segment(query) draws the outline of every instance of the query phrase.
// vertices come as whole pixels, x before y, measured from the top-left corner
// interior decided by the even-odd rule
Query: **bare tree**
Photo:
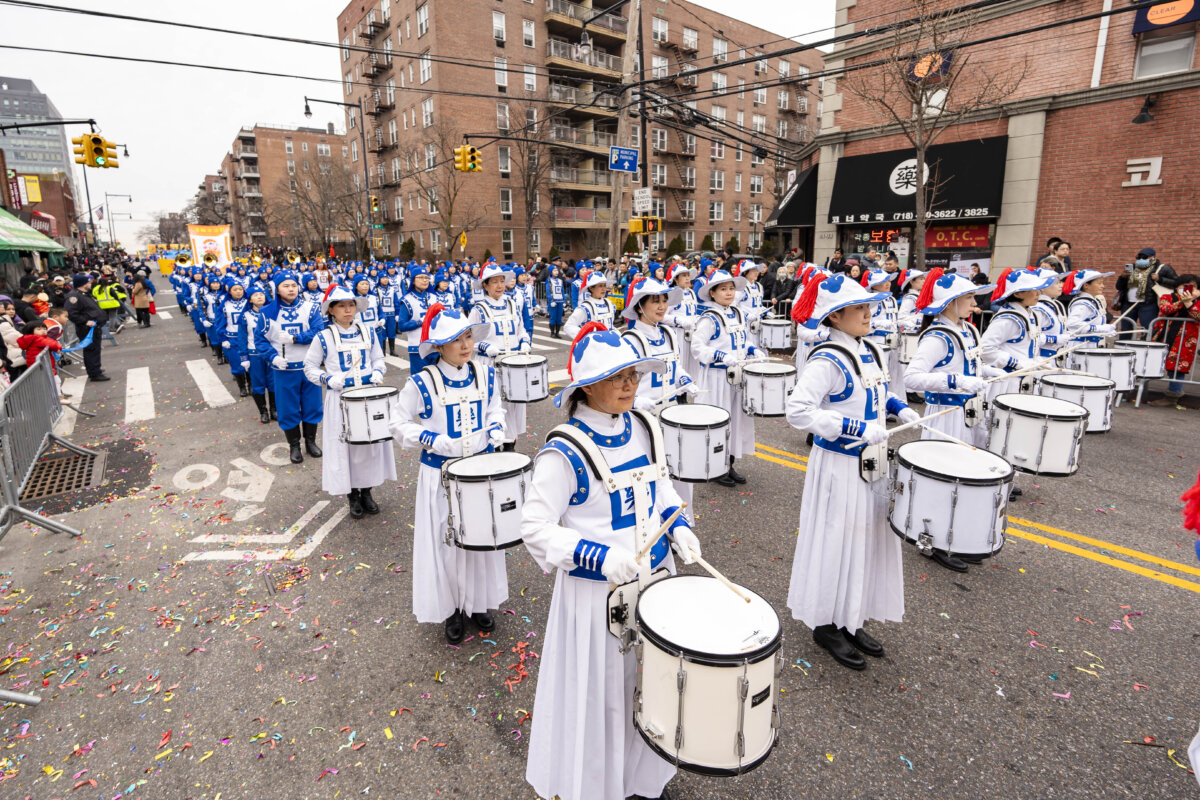
[[[365,253],[370,232],[363,209],[363,191],[355,181],[355,173],[347,166],[327,161],[302,162],[296,174],[282,178],[270,196],[272,200],[262,206],[264,220],[270,218],[269,231],[289,231],[287,238],[296,241],[305,251],[326,250],[335,239],[344,235],[353,238],[360,253]]]
[[[540,222],[548,217],[550,205],[548,195],[544,190],[550,176],[552,161],[548,144],[549,140],[550,122],[540,117],[544,106],[532,103],[527,105],[517,105],[512,108],[513,118],[518,121],[526,120],[526,126],[514,139],[503,142],[503,146],[511,146],[512,169],[523,203],[522,221],[524,226],[526,257],[532,256],[530,245],[533,230],[538,227]],[[537,122],[531,124],[530,114],[538,114]]]
[[[206,191],[197,193],[194,199],[185,207],[183,213],[189,223],[193,224],[210,225],[228,224],[231,220],[227,203],[219,204],[215,203],[213,195]]]
[[[938,188],[953,176],[939,177],[938,164],[928,165],[928,150],[949,129],[982,111],[999,105],[1016,91],[1028,71],[1028,59],[985,61],[959,48],[970,37],[978,15],[960,10],[947,0],[912,0],[907,12],[914,23],[889,34],[890,42],[871,56],[883,62],[880,66],[855,72],[839,79],[840,87],[861,101],[879,120],[879,128],[899,129],[916,151],[916,163],[912,179],[915,183],[915,224],[912,265],[924,267],[926,215],[936,204]]]
[[[481,198],[471,175],[454,169],[454,148],[463,145],[461,128],[442,117],[425,130],[425,135],[410,143],[402,155],[421,196],[428,204],[428,211],[436,221],[443,245],[449,250],[459,235],[478,228],[484,220],[488,204]]]
[[[181,213],[160,211],[153,214],[151,223],[142,227],[139,231],[139,236],[146,241],[166,244],[173,243],[184,243],[188,241],[188,219]]]

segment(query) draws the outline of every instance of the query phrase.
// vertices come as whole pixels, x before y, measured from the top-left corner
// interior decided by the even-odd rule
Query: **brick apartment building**
[[[629,193],[641,183],[607,169],[610,145],[640,146],[638,119],[630,119],[618,141],[618,99],[624,72],[632,72],[637,26],[628,19],[630,6],[600,16],[588,24],[591,51],[579,49],[584,21],[615,5],[613,1],[525,0],[502,5],[481,0],[439,4],[425,0],[355,0],[337,16],[346,103],[364,103],[365,120],[352,108],[347,115],[351,159],[369,158],[372,191],[381,197],[382,253],[395,255],[410,236],[419,256],[448,255],[447,239],[462,231],[464,216],[470,221],[468,254],[518,258],[555,249],[574,258],[615,252],[623,243],[632,203]],[[647,77],[658,79],[651,90],[714,120],[715,129],[681,122],[674,114],[652,113],[649,125],[649,180],[653,187],[653,212],[664,219],[666,229],[651,244],[659,250],[678,235],[687,249],[697,249],[707,234],[719,245],[735,235],[744,249],[762,238],[762,223],[773,205],[790,166],[770,154],[795,151],[811,140],[818,116],[817,96],[804,77],[822,64],[815,51],[689,75],[678,73],[758,55],[783,37],[680,0],[646,4],[642,10]],[[416,178],[412,170],[447,160],[464,133],[481,134],[482,173],[455,173],[448,164]],[[625,192],[616,242],[610,231],[615,191]],[[365,124],[369,154],[357,153],[357,126]],[[454,206],[468,211],[448,213],[447,196],[458,188]],[[536,167],[528,167],[530,150],[540,153]],[[754,91],[755,80],[778,84]],[[762,143],[768,154],[755,153],[754,143]]]
[[[1200,127],[1200,61],[1195,48],[1200,7],[1168,3],[1102,18],[1076,22],[969,51],[975,69],[1028,68],[1018,88],[998,106],[982,110],[946,132],[931,153],[950,185],[946,202],[934,208],[935,220],[927,231],[928,265],[982,263],[994,272],[1035,262],[1052,234],[1071,241],[1074,266],[1111,270],[1131,261],[1140,247],[1154,246],[1163,260],[1193,270],[1196,259],[1181,248],[1194,226],[1200,183],[1200,152],[1193,133]],[[900,198],[887,179],[912,153],[905,138],[879,123],[859,97],[826,79],[823,131],[803,154],[812,171],[808,226],[815,235],[815,259],[824,261],[838,245],[848,252],[864,250],[867,244],[889,246],[906,256],[912,231],[912,198]],[[1012,0],[980,12],[968,40],[1123,8],[1100,0]],[[892,0],[837,0],[838,33],[843,33],[911,13],[908,4]],[[878,57],[885,42],[876,37],[839,46],[826,57],[831,70]]]
[[[352,166],[345,136],[329,125],[327,129],[256,124],[239,130],[216,175],[207,175],[199,190],[212,195],[214,208],[225,207],[234,247],[261,245],[307,250],[320,248],[321,231],[307,230],[314,225],[298,224],[295,216],[287,210],[297,198],[322,191],[335,171],[346,171]],[[351,242],[352,234],[343,229],[327,232],[332,243]]]
[[[222,174],[211,174],[205,176],[203,182],[199,184],[194,204],[196,208],[200,224],[226,224],[230,222],[230,208],[226,176]]]

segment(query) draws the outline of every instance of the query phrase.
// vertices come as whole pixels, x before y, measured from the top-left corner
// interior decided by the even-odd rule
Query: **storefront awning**
[[[0,251],[23,251],[64,252],[66,248],[22,222],[5,210],[0,209]]]
[[[1007,136],[933,146],[928,150],[926,159],[927,183],[938,186],[927,220],[934,221],[995,218],[999,216],[1002,196],[1007,148]],[[908,149],[844,158],[838,160],[828,219],[832,224],[848,224],[910,222],[915,218],[916,169],[915,150]]]
[[[810,227],[815,225],[817,175],[817,165],[814,164],[800,173],[790,188],[764,224],[764,232],[778,228]]]
[[[1169,1],[1138,9],[1135,13],[1132,31],[1134,35],[1181,24],[1193,23],[1200,19],[1200,4],[1191,0],[1169,0]]]

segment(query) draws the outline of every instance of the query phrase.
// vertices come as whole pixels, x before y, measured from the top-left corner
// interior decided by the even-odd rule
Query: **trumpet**
[[[202,259],[203,265],[207,268],[212,268],[217,266],[218,262],[218,257],[212,253],[205,253]]]
[[[194,265],[191,255],[188,253],[179,253],[175,260],[175,267],[187,268]]]
[[[286,259],[288,264],[293,265],[300,263],[302,259],[300,255],[294,251],[288,251],[286,255]]]
[[[251,258],[251,262],[257,267],[261,264],[263,260],[261,255],[257,251],[252,254]]]

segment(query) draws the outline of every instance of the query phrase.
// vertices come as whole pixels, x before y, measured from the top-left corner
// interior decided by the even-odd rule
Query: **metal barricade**
[[[1200,327],[1200,323],[1189,317],[1156,317],[1150,324],[1149,329],[1139,329],[1133,332],[1135,336],[1126,336],[1122,334],[1119,338],[1159,341],[1167,345],[1168,355],[1177,337],[1186,337],[1188,326],[1194,330]],[[1200,386],[1200,353],[1196,353],[1193,358],[1189,369],[1185,374],[1167,369],[1163,378],[1139,378],[1135,403],[1135,408],[1140,406],[1144,392],[1150,382],[1171,383]],[[1184,347],[1181,341],[1180,350]]]
[[[33,364],[0,394],[3,415],[0,419],[0,491],[4,505],[0,510],[0,539],[18,522],[24,521],[58,532],[78,537],[82,535],[80,531],[20,506],[20,498],[38,460],[52,441],[80,455],[91,455],[93,451],[78,446],[54,434],[53,429],[63,412],[57,383],[51,364],[52,352],[44,350]]]

